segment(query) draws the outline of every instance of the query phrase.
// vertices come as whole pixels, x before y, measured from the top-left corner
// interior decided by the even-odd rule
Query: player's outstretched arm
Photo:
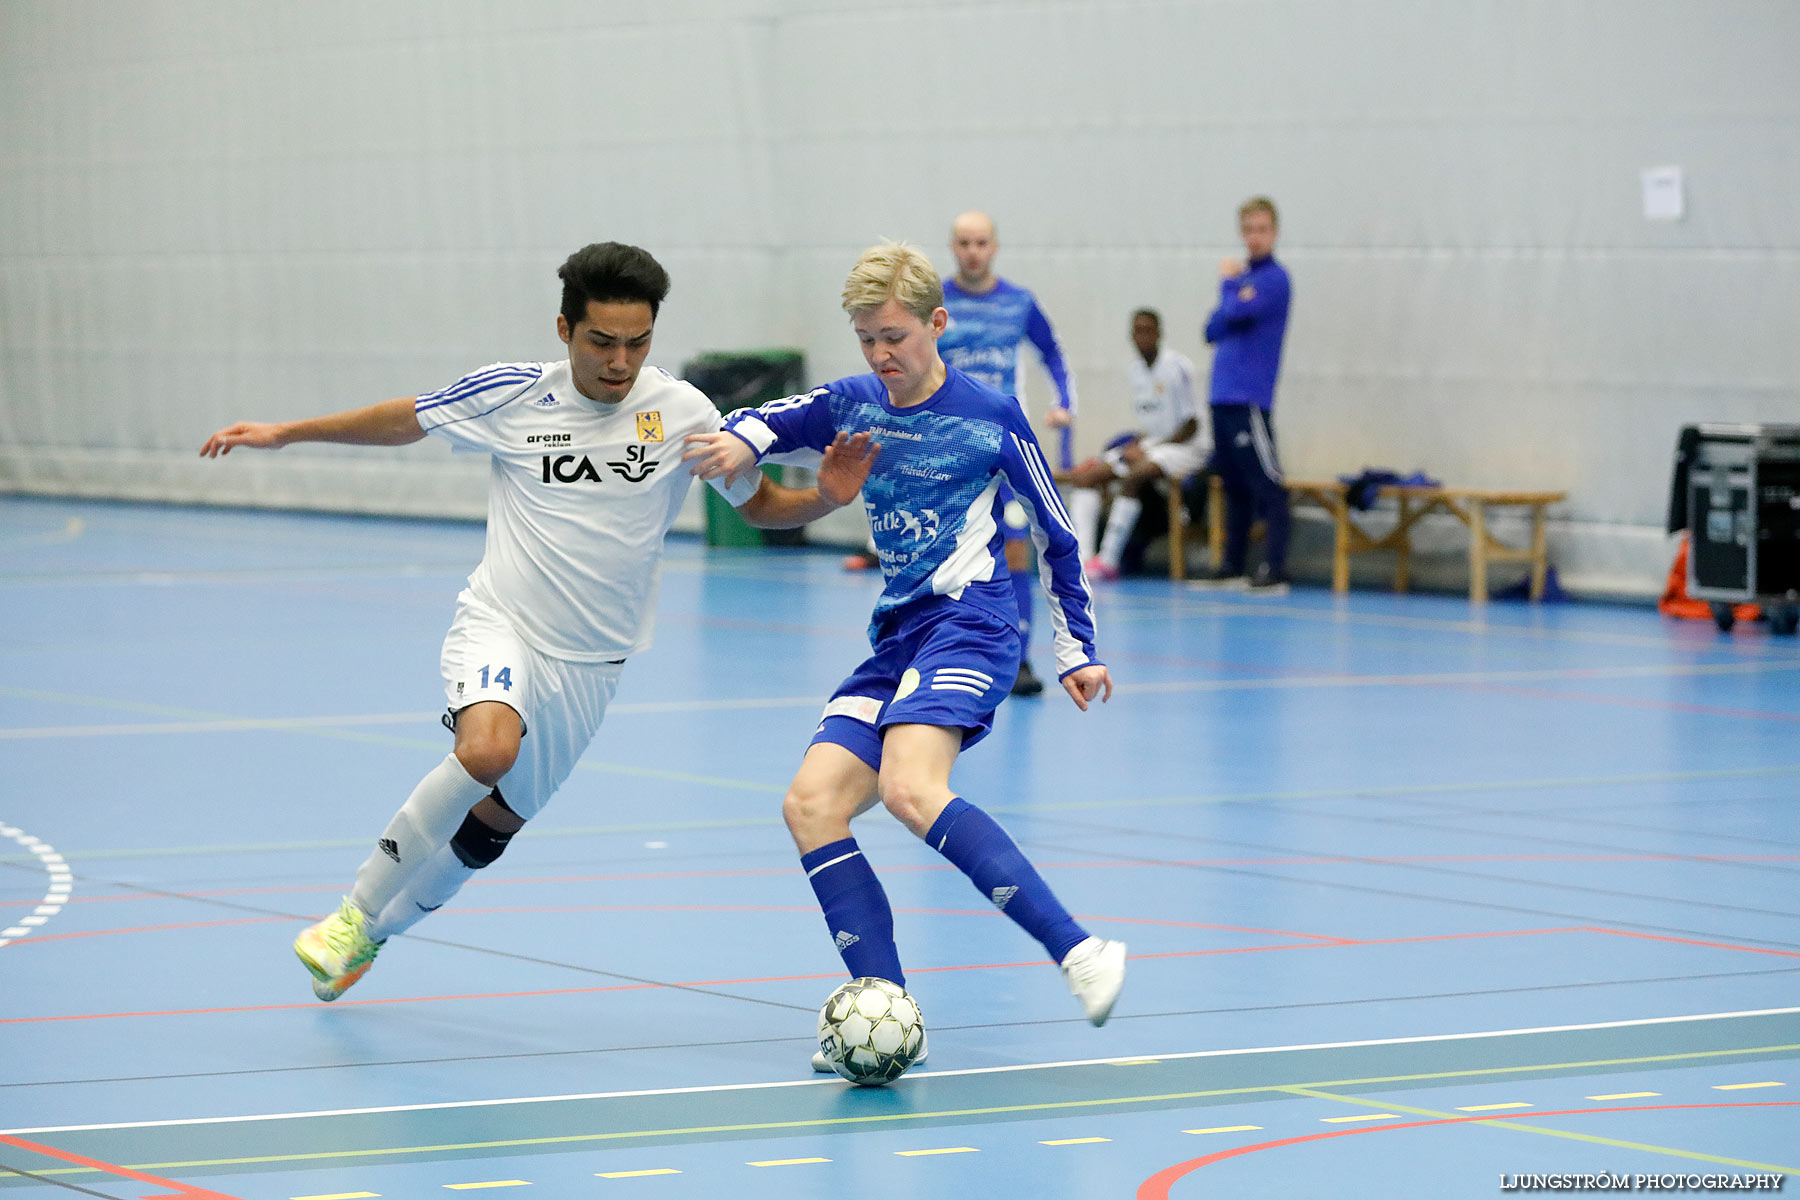
[[[691,464],[689,473],[702,480],[723,479],[728,486],[756,465],[757,452],[740,436],[725,430],[687,435],[681,460]]]
[[[818,486],[804,489],[788,488],[765,478],[760,483],[757,493],[737,509],[748,524],[761,528],[792,528],[807,524],[850,502],[860,491],[881,448],[865,431],[851,436],[840,431],[824,452],[817,472]]]
[[[359,445],[406,445],[427,436],[414,413],[415,397],[406,397],[322,417],[279,423],[239,422],[213,433],[202,446],[200,456],[212,458],[228,453],[235,447],[274,449],[301,442],[328,442]]]
[[[1075,670],[1062,678],[1061,684],[1082,712],[1088,711],[1089,703],[1097,697],[1104,703],[1110,700],[1113,685],[1108,668],[1101,664],[1094,664]]]

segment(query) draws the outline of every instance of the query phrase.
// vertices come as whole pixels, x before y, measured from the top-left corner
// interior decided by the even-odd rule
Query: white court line
[[[999,1074],[1026,1071],[1229,1057],[1259,1054],[1282,1054],[1382,1046],[1397,1046],[1738,1019],[1763,1016],[1800,1014],[1800,1007],[1791,1007],[1578,1024],[1338,1042],[1129,1056],[940,1071],[921,1071],[918,1076],[937,1078]],[[511,1098],[220,1117],[11,1129],[0,1132],[11,1135],[189,1126],[409,1112],[424,1112],[511,1105],[733,1092],[802,1087],[841,1086],[841,1080],[833,1078]]]
[[[73,884],[73,876],[64,858],[49,845],[15,827],[0,822],[0,836],[10,839],[36,856],[48,876],[46,893],[31,915],[0,931],[0,948],[8,945],[47,923],[50,917],[57,915],[69,900]]]
[[[0,740],[17,740],[73,737],[261,731],[293,731],[324,728],[437,723],[442,710],[427,712],[328,715],[308,717],[244,718],[0,729]],[[621,703],[607,707],[609,716],[823,707],[826,697],[819,696],[690,701]]]
[[[1338,674],[1270,678],[1181,680],[1118,685],[1120,695],[1281,690],[1326,690],[1335,688],[1456,686],[1751,674],[1800,671],[1800,661],[1529,669],[1492,671],[1370,675]],[[436,720],[438,712],[262,718],[223,718],[176,721],[0,729],[0,741],[76,737],[292,730],[425,723]],[[626,703],[608,707],[608,714],[617,716],[810,708],[824,704],[823,697],[803,696]],[[0,687],[0,694],[19,693],[23,690]],[[80,697],[61,697],[77,704],[85,701]]]
[[[1180,680],[1157,683],[1119,685],[1119,692],[1160,693],[1204,691],[1268,690],[1366,686],[1371,687],[1473,685],[1498,685],[1537,682],[1558,682],[1767,673],[1800,671],[1800,662],[1763,661],[1743,663],[1613,667],[1605,668],[1550,668],[1494,671],[1366,675],[1343,674],[1252,679],[1202,680]]]

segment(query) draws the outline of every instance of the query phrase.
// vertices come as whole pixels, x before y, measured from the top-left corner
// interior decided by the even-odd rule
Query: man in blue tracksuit
[[[1258,195],[1239,208],[1239,227],[1247,259],[1227,258],[1221,265],[1219,304],[1204,326],[1205,339],[1215,347],[1209,396],[1215,442],[1212,466],[1224,485],[1227,502],[1225,558],[1213,579],[1220,584],[1246,584],[1265,595],[1287,591],[1286,562],[1290,522],[1288,500],[1270,419],[1292,292],[1287,272],[1272,256],[1279,223],[1273,201]],[[1266,533],[1264,561],[1245,581],[1249,531],[1257,516],[1264,520]]]

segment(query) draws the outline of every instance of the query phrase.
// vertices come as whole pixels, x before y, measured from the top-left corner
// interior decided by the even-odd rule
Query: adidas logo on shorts
[[[861,937],[847,931],[838,931],[835,936],[835,943],[840,952],[859,941]]]
[[[396,863],[401,863],[401,858],[397,844],[394,839],[385,837],[378,840],[378,849]]]
[[[996,907],[1003,911],[1008,903],[1019,890],[1015,885],[992,889],[991,898]]]
[[[993,684],[993,677],[983,672],[967,668],[943,668],[932,672],[931,690],[960,690],[979,697],[985,694]]]

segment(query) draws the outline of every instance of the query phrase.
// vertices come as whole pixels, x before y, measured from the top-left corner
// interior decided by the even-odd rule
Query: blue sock
[[[1021,635],[1025,650],[1029,652],[1029,645],[1036,581],[1029,566],[1011,575],[1020,621]]]
[[[893,936],[893,917],[884,889],[853,838],[844,838],[803,855],[801,860],[846,967],[853,978],[869,976],[888,980],[904,988],[905,982]]]
[[[981,809],[959,798],[953,798],[927,834],[926,842],[967,875],[980,891],[1036,940],[1060,963],[1070,950],[1089,934],[1071,917],[1004,829]]]

